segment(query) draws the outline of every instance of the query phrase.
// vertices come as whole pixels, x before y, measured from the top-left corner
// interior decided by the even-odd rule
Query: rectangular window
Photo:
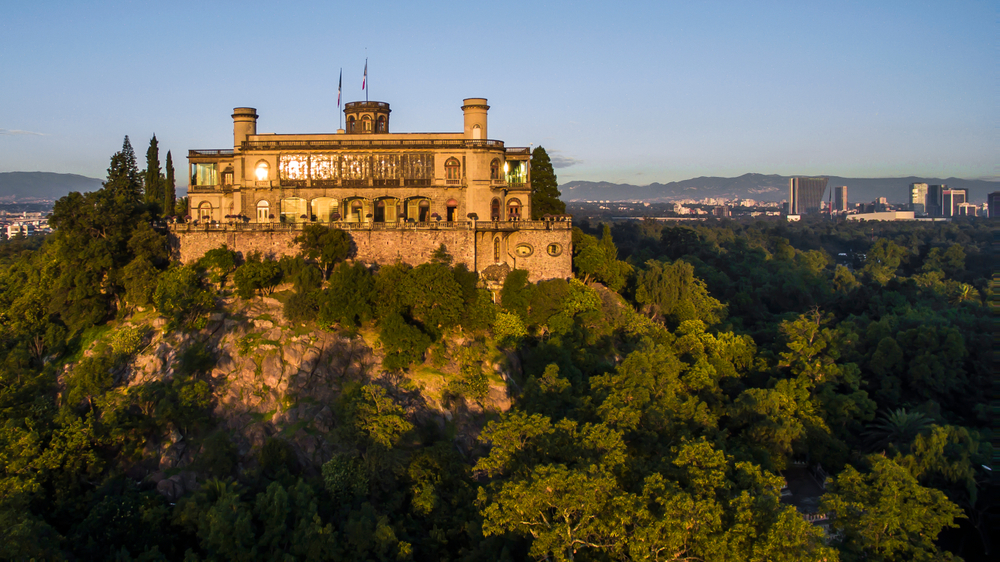
[[[216,163],[195,163],[192,181],[193,185],[198,186],[212,186],[219,185],[217,165]]]
[[[280,179],[285,180],[305,180],[308,175],[308,155],[304,154],[283,154],[279,156],[279,165]]]

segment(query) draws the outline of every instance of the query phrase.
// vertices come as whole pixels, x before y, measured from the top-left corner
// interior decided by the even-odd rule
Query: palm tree
[[[863,433],[870,450],[875,451],[890,448],[900,451],[908,447],[918,435],[930,429],[933,421],[921,412],[907,412],[904,407],[897,410],[880,414],[878,419]]]

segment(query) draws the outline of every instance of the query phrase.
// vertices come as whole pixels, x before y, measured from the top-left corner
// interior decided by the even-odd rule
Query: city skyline
[[[0,60],[5,78],[0,91],[0,171],[46,171],[104,177],[109,158],[128,134],[140,159],[152,133],[182,168],[188,149],[227,146],[225,121],[234,106],[257,107],[261,132],[332,132],[338,128],[337,83],[343,67],[343,101],[366,99],[360,85],[367,56],[369,99],[392,103],[394,131],[433,132],[461,129],[456,111],[464,97],[487,97],[495,120],[489,137],[504,139],[509,146],[545,145],[562,183],[578,180],[647,184],[703,176],[737,176],[747,172],[868,177],[906,176],[996,178],[996,76],[994,59],[997,7],[983,1],[919,6],[897,1],[874,6],[840,3],[813,7],[779,1],[752,7],[722,1],[694,6],[674,3],[634,3],[612,9],[598,3],[508,4],[502,9],[448,2],[430,7],[391,3],[371,3],[365,26],[344,6],[298,4],[279,8],[264,3],[180,4],[167,9],[109,3],[42,2],[11,6],[0,24]]]

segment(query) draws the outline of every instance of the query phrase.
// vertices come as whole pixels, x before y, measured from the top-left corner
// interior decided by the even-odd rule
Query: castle
[[[245,254],[256,250],[276,257],[298,252],[292,240],[306,224],[320,223],[349,232],[355,247],[355,259],[370,263],[426,263],[442,243],[454,259],[496,284],[512,269],[526,269],[530,280],[571,277],[571,222],[563,216],[531,221],[531,177],[529,148],[506,148],[503,142],[487,138],[487,99],[471,98],[463,100],[464,129],[455,133],[389,133],[390,106],[383,102],[350,102],[345,105],[346,128],[331,134],[257,134],[257,109],[245,107],[234,108],[234,149],[189,150],[188,222],[171,227],[171,241],[176,256],[186,263],[221,245]]]

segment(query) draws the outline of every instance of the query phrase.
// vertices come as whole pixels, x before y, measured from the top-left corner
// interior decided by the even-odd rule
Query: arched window
[[[362,117],[362,132],[367,133],[372,132],[372,121],[370,116],[366,115]]]
[[[447,212],[446,219],[449,223],[455,220],[457,209],[458,203],[455,199],[450,199],[446,204]]]
[[[356,131],[356,121],[354,116],[350,116],[347,121],[348,127],[348,133],[355,133]]]
[[[430,218],[430,202],[426,199],[420,201],[418,205],[418,222],[427,222]]]
[[[207,201],[204,201],[199,204],[198,209],[197,215],[200,220],[207,221],[211,221],[213,217],[213,209],[211,203]]]
[[[493,159],[490,164],[490,180],[497,180],[501,179],[500,172],[500,159]]]
[[[255,169],[255,176],[258,181],[267,181],[269,178],[269,164],[265,161],[261,160],[256,164]]]
[[[363,202],[360,200],[355,200],[350,203],[350,221],[358,223],[362,222],[363,216]]]
[[[520,220],[521,206],[521,202],[517,199],[510,199],[507,204],[508,205],[507,214],[508,220]]]
[[[386,120],[384,116],[379,116],[377,124],[377,133],[387,133],[386,126]]]
[[[445,164],[446,179],[455,181],[460,179],[461,165],[457,158],[449,158]]]
[[[472,136],[473,140],[480,140],[482,137],[482,130],[481,128],[478,124],[473,126],[472,132]]]
[[[495,198],[491,201],[490,216],[492,221],[499,221],[501,218],[501,204],[499,199]]]
[[[257,203],[256,208],[256,216],[258,222],[268,222],[270,215],[270,203],[266,200],[262,200]]]

